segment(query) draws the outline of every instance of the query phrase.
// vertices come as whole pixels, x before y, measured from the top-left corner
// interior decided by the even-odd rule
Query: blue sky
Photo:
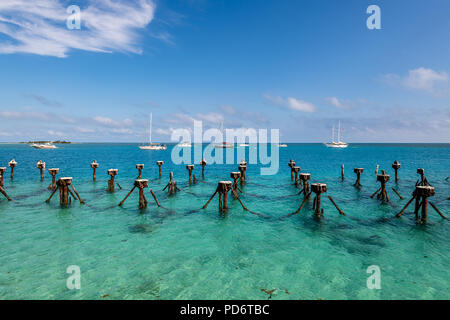
[[[146,0],[124,1],[103,0],[93,1],[40,0],[33,2],[22,0],[0,1],[0,141],[26,141],[32,139],[65,139],[73,141],[141,141],[145,140],[149,112],[153,113],[153,141],[169,141],[171,129],[190,128],[194,119],[203,120],[205,127],[219,127],[222,120],[226,128],[278,128],[285,142],[324,142],[330,139],[332,125],[342,120],[344,140],[351,142],[450,142],[450,40],[449,1],[378,1],[351,0],[347,1],[233,1],[156,1]],[[77,4],[81,9],[81,30],[68,30],[66,26],[66,7]],[[381,8],[381,30],[368,30],[366,8],[373,3]]]

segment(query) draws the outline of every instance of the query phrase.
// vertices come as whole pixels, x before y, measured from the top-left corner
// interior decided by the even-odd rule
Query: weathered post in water
[[[205,173],[205,167],[207,164],[206,160],[204,159],[202,159],[200,163],[200,164],[202,167],[202,176],[204,179]]]
[[[300,173],[299,175],[299,179],[302,181],[303,189],[300,193],[303,193],[306,198],[309,199],[310,199],[310,190],[309,181],[311,177],[312,176],[308,173]]]
[[[415,212],[416,218],[419,218],[419,212],[418,212],[421,206],[421,213],[420,220],[423,224],[427,222],[427,213],[428,197],[434,196],[435,192],[434,187],[430,186],[416,186],[415,194],[416,198],[421,199],[422,200],[419,206],[415,208]]]
[[[107,172],[108,175],[110,175],[110,180],[108,180],[108,184],[107,191],[112,192],[114,192],[115,184],[115,177],[118,173],[118,169],[108,169]]]
[[[364,169],[362,168],[354,168],[354,172],[357,176],[356,182],[355,182],[354,186],[359,187],[361,187],[361,181],[360,183],[361,174],[363,173]]]
[[[188,170],[189,174],[189,183],[192,183],[192,172],[194,168],[194,165],[192,164],[188,165],[186,165],[186,169]]]
[[[4,172],[6,172],[6,167],[0,167],[0,187],[4,187]]]
[[[48,189],[55,190],[56,188],[56,179],[55,177],[57,173],[58,175],[59,169],[60,168],[51,168],[47,170],[52,177],[52,182],[49,186]]]
[[[162,173],[161,172],[161,166],[165,163],[162,161],[157,161],[156,164],[158,165],[159,169],[159,176],[160,178]]]
[[[343,182],[345,178],[344,175],[344,164],[341,164],[341,179]]]
[[[17,165],[17,161],[16,163],[15,159],[12,159],[8,164],[11,169],[11,179],[13,179],[14,169]]]
[[[296,165],[294,160],[293,159],[290,159],[289,163],[288,161],[288,166],[292,169],[290,170],[291,172],[291,180],[294,180],[294,171],[293,169],[295,166]]]
[[[46,163],[41,160],[39,160],[36,165],[37,168],[40,169],[40,174],[41,180],[45,180],[44,179],[43,171],[45,170]]]
[[[236,191],[240,190],[238,186],[238,180],[241,176],[241,173],[239,172],[232,172],[231,171],[230,176],[233,180],[233,190]]]
[[[381,175],[377,175],[377,181],[381,183],[381,191],[378,195],[377,198],[381,200],[382,201],[389,201],[389,197],[386,190],[386,183],[389,181],[390,177],[390,176],[386,174],[384,170],[382,170],[382,174]]]
[[[58,179],[57,184],[60,191],[60,205],[63,206],[67,206],[69,203],[69,186],[72,182],[72,178],[70,177],[65,177]],[[76,199],[74,195],[73,197]]]
[[[93,160],[93,161],[90,165],[93,170],[93,181],[96,181],[96,170],[99,166],[99,162],[98,164],[96,160]]]
[[[398,177],[398,170],[400,169],[401,165],[396,159],[392,165],[393,170],[394,168],[395,174],[395,181],[397,182],[399,180]]]
[[[136,164],[136,168],[138,171],[138,178],[136,179],[142,179],[142,171],[144,167],[144,164]]]
[[[322,217],[323,213],[323,209],[321,209],[321,194],[325,192],[327,192],[327,185],[322,183],[314,183],[312,184],[311,185],[311,189],[316,195],[314,199],[313,206],[315,216],[318,218]]]
[[[293,167],[293,168],[295,175],[295,183],[294,181],[295,186],[298,186],[298,175],[301,169],[299,166],[297,166]]]

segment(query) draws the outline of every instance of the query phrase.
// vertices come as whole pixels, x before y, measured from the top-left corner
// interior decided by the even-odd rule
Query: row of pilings
[[[288,164],[294,187],[301,189],[297,195],[303,195],[304,199],[299,208],[295,213],[299,213],[307,201],[311,200],[311,194],[314,194],[312,206],[315,217],[322,218],[324,213],[322,206],[322,195],[328,191],[326,183],[311,183],[311,173],[302,172],[300,168],[292,158]],[[237,171],[230,172],[231,181],[225,180],[219,181],[215,191],[202,208],[206,209],[214,197],[218,194],[219,202],[219,212],[227,212],[229,207],[227,194],[231,191],[233,198],[238,200],[244,210],[250,211],[241,200],[239,194],[243,192],[241,188],[246,182],[247,163],[242,159]],[[395,217],[400,217],[411,203],[415,201],[414,213],[417,221],[423,223],[427,222],[428,204],[443,218],[447,219],[428,198],[434,196],[435,192],[434,188],[425,177],[425,171],[422,167],[416,170],[420,177],[412,193],[412,197]],[[63,177],[56,180],[56,176],[59,172],[59,168],[49,168],[48,172],[52,177],[52,181],[48,187],[52,192],[46,202],[50,202],[55,193],[59,190],[61,206],[68,206],[71,202],[70,194],[76,200],[84,204],[73,183],[72,177]],[[119,204],[121,206],[137,187],[139,191],[139,208],[144,210],[147,206],[148,202],[145,196],[144,190],[149,187],[149,180],[141,178],[145,164],[135,164],[138,174],[133,186],[126,196]],[[390,177],[383,169],[380,175],[378,164],[375,171],[376,179],[380,186],[370,197],[375,197],[382,202],[391,202],[387,187]],[[119,173],[118,169],[108,169],[107,174],[111,177],[108,181],[106,191],[114,193],[116,184],[121,190],[120,185],[114,179]],[[168,189],[168,194],[173,195],[182,190],[177,185],[172,172],[170,172],[170,180],[162,190]],[[186,165],[189,185],[199,182],[194,173],[194,164]],[[0,167],[0,191],[10,202],[11,200],[4,188],[4,175],[7,167]],[[361,177],[365,168],[356,167],[352,171],[356,174],[355,188],[362,188]],[[41,180],[44,180],[44,173],[47,164],[40,159],[35,165],[39,170]],[[395,172],[395,182],[399,180],[398,172],[402,165],[397,160],[391,165]],[[92,176],[94,182],[96,179],[96,171],[100,165],[95,159],[90,165],[93,171]],[[339,214],[346,216],[331,195],[326,196],[335,207]],[[13,158],[8,165],[11,169],[11,179],[14,178],[14,169],[18,164]],[[206,162],[203,158],[200,163],[202,170],[202,177],[205,178],[205,170]],[[159,177],[162,176],[163,161],[156,161],[159,171]],[[151,188],[150,193],[158,206],[162,207]],[[340,168],[341,180],[345,180],[344,164]],[[391,188],[399,198],[403,199],[398,190]]]

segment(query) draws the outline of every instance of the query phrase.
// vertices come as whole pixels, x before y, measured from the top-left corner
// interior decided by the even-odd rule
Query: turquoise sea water
[[[9,202],[0,194],[0,299],[266,299],[270,297],[260,289],[275,290],[271,299],[450,299],[450,283],[448,275],[450,263],[449,221],[442,220],[429,206],[429,222],[425,225],[415,224],[412,204],[400,220],[392,218],[408,200],[418,178],[416,168],[425,168],[427,180],[436,187],[436,195],[430,199],[445,215],[450,216],[450,182],[444,179],[450,175],[450,144],[354,144],[343,150],[330,149],[317,144],[292,144],[280,150],[280,170],[276,176],[260,176],[258,165],[248,165],[248,182],[243,188],[242,200],[250,210],[270,217],[266,218],[244,211],[230,193],[228,215],[219,215],[217,197],[206,210],[199,210],[214,191],[219,180],[229,180],[229,172],[237,170],[237,165],[207,165],[205,179],[194,185],[187,184],[188,175],[185,165],[175,165],[170,161],[171,147],[166,151],[145,151],[138,149],[136,144],[95,144],[63,145],[57,150],[35,150],[26,145],[5,145],[0,145],[0,166],[5,166],[13,156],[18,163],[11,182],[8,171],[4,174],[5,189],[14,201]],[[311,182],[328,183],[328,193],[348,216],[340,216],[327,198],[323,197],[324,220],[318,221],[312,217],[312,199],[298,215],[280,219],[298,208],[302,200],[290,179],[290,170],[287,164],[292,157],[304,172],[311,172]],[[59,177],[72,175],[74,185],[87,205],[73,201],[69,208],[59,208],[59,193],[48,203],[50,176],[47,171],[42,183],[35,163],[39,160],[46,161],[47,168],[60,167]],[[138,210],[137,191],[121,207],[117,206],[131,187],[137,174],[135,163],[144,163],[143,177],[150,179],[150,184],[164,208],[157,208],[146,188],[149,206],[145,211]],[[378,188],[374,173],[377,163],[392,176],[387,188],[392,202],[384,205],[369,196]],[[69,290],[66,286],[66,267],[77,264],[81,270],[81,290]],[[381,290],[368,290],[366,268],[377,264],[381,270]],[[106,193],[108,168],[120,169],[116,181],[124,188],[113,193]],[[161,190],[167,184],[170,170],[183,191],[171,197]],[[354,189],[354,167],[363,167],[362,190]],[[401,161],[400,182],[394,183],[391,165],[394,160]],[[100,163],[96,183],[92,182],[90,163],[95,159]],[[164,160],[162,180],[158,176],[157,160]],[[346,181],[340,179],[340,163],[345,164]],[[395,186],[406,199],[401,200],[390,190]],[[194,172],[200,178],[202,169],[197,163]]]

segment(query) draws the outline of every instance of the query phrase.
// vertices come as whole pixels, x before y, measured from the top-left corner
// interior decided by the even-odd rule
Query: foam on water
[[[15,179],[10,182],[8,170],[5,175],[6,190],[15,201],[9,202],[0,197],[0,299],[101,299],[105,294],[110,299],[265,299],[270,297],[260,289],[276,289],[271,299],[450,299],[448,273],[450,245],[448,239],[449,225],[429,208],[429,223],[425,226],[415,224],[410,208],[401,219],[391,219],[408,200],[418,177],[416,169],[423,166],[429,182],[436,187],[436,195],[431,199],[445,215],[450,215],[449,192],[450,145],[354,145],[342,150],[329,149],[321,145],[299,144],[280,149],[280,172],[274,176],[259,176],[259,165],[248,165],[248,181],[241,199],[249,209],[269,218],[243,211],[238,202],[229,196],[229,213],[225,216],[218,214],[218,200],[214,199],[206,210],[199,210],[215,190],[218,180],[229,180],[229,172],[236,171],[237,165],[206,165],[206,179],[195,185],[187,185],[188,173],[184,165],[173,165],[170,159],[171,147],[166,151],[145,151],[132,144],[83,144],[79,145],[64,145],[55,150],[36,150],[24,145],[0,145],[0,165],[4,167],[13,156],[18,163],[14,173]],[[291,183],[288,162],[292,157],[304,172],[311,172],[311,182],[327,182],[328,192],[348,216],[341,216],[324,196],[323,205],[325,218],[320,222],[312,218],[312,199],[299,214],[281,219],[298,208],[302,200]],[[58,194],[46,205],[51,177],[46,171],[43,183],[35,166],[40,158],[47,163],[47,168],[60,167],[59,177],[70,175],[86,206],[75,202],[67,209],[60,208]],[[149,207],[144,211],[138,210],[137,191],[121,207],[117,206],[132,186],[136,174],[135,163],[144,163],[143,178],[150,178],[150,185],[165,208],[157,208],[146,188]],[[377,163],[392,176],[388,186],[391,203],[383,204],[369,197],[378,187],[374,173]],[[68,265],[78,265],[81,269],[81,290],[67,290],[66,284]],[[381,290],[368,290],[366,268],[377,264],[381,269]],[[113,194],[105,193],[108,177],[105,171],[110,168],[120,169],[116,181],[124,188]],[[170,170],[182,191],[171,198],[161,191],[168,181]],[[361,191],[354,188],[354,167],[364,167]],[[402,164],[399,184],[394,183],[391,165],[395,159]],[[94,158],[100,163],[96,182],[92,183],[92,170],[89,165]],[[163,178],[159,180],[156,160],[163,160]],[[345,163],[346,181],[340,181],[340,163]],[[406,199],[400,201],[390,189],[396,187]],[[197,164],[194,173],[201,178],[201,166]]]

